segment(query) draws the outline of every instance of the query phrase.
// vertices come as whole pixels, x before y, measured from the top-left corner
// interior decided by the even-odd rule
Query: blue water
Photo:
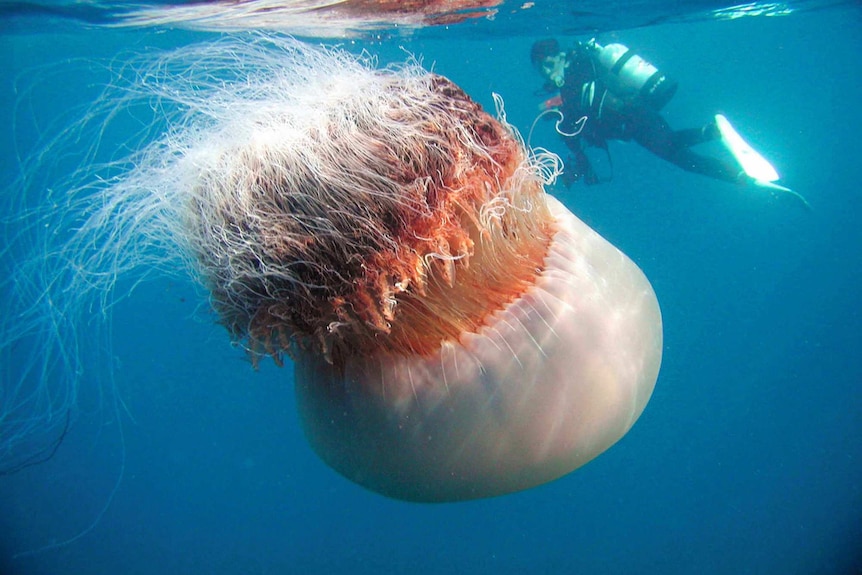
[[[295,415],[291,370],[266,363],[255,373],[206,310],[206,302],[191,282],[155,278],[138,286],[113,309],[111,361],[84,374],[79,419],[51,460],[0,478],[0,574],[363,573],[722,573],[841,574],[862,572],[862,313],[862,242],[859,146],[862,116],[858,55],[862,52],[862,10],[847,6],[778,17],[658,25],[598,34],[599,41],[621,41],[643,53],[678,80],[681,88],[664,113],[675,127],[699,125],[720,110],[779,168],[784,182],[806,196],[814,211],[807,212],[789,198],[776,198],[684,173],[631,144],[613,143],[614,181],[601,186],[552,189],[575,213],[635,260],[651,280],[663,309],[665,344],[661,374],[648,408],[629,434],[587,466],[551,484],[504,497],[458,504],[420,505],[389,500],[355,486],[326,467],[306,445]],[[12,186],[20,158],[36,145],[37,131],[63,128],[47,122],[88,101],[110,77],[92,62],[153,46],[170,46],[210,38],[211,34],[164,30],[84,30],[0,36],[0,113],[7,128],[0,135],[0,184]],[[385,63],[405,58],[402,46],[492,109],[492,91],[504,96],[509,120],[526,135],[536,115],[538,79],[530,69],[528,52],[543,26],[506,39],[470,39],[455,26],[450,32],[378,42],[346,42],[348,49],[369,48]],[[21,99],[21,86],[47,66],[68,70],[52,89]],[[121,410],[85,383],[112,372]],[[566,152],[548,123],[538,123],[530,144]],[[56,549],[28,552],[81,535]]]

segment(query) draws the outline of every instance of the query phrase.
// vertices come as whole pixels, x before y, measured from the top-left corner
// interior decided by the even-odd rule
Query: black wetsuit
[[[592,56],[593,50],[582,43],[569,53],[564,85],[560,88],[562,120],[557,127],[564,136],[565,143],[572,153],[574,165],[567,167],[569,181],[582,179],[588,184],[598,183],[600,179],[595,173],[584,150],[587,145],[607,150],[607,140],[634,141],[653,153],[685,170],[729,182],[739,182],[741,168],[734,163],[695,153],[690,148],[695,145],[718,139],[720,135],[714,121],[701,128],[674,130],[658,112],[635,97],[623,98],[610,92],[603,81],[599,65]],[[578,120],[585,116],[584,128],[575,136],[565,136],[578,130]]]

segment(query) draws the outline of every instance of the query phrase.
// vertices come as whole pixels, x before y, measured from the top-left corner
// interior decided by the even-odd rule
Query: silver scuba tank
[[[676,82],[624,45],[616,43],[601,46],[593,40],[589,44],[595,52],[595,58],[603,72],[603,77],[610,92],[622,98],[638,98],[648,106],[657,111],[664,107],[673,96],[678,86]]]

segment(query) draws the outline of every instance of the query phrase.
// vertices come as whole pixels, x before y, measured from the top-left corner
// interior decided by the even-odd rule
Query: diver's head
[[[546,39],[534,42],[531,52],[531,61],[533,65],[543,76],[548,82],[547,87],[550,89],[558,89],[565,83],[565,70],[568,66],[568,60],[565,52],[561,50],[560,46],[557,40],[553,39]]]

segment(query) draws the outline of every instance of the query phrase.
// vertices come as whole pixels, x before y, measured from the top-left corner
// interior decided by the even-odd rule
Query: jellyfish
[[[57,252],[68,265],[63,280],[105,293],[123,270],[181,265],[207,290],[214,316],[256,367],[263,361],[292,362],[299,421],[312,449],[335,471],[369,490],[397,499],[422,502],[460,501],[506,494],[552,481],[589,462],[627,433],[646,406],[658,376],[662,344],[661,314],[654,292],[639,267],[544,190],[560,171],[559,160],[547,151],[529,149],[506,119],[500,98],[493,117],[448,78],[425,70],[417,60],[382,68],[372,58],[277,37],[254,36],[189,46],[151,59],[126,89],[122,104],[143,101],[166,116],[167,128],[120,165],[124,170],[72,191],[75,224]],[[116,98],[107,98],[105,109],[116,110]]]

